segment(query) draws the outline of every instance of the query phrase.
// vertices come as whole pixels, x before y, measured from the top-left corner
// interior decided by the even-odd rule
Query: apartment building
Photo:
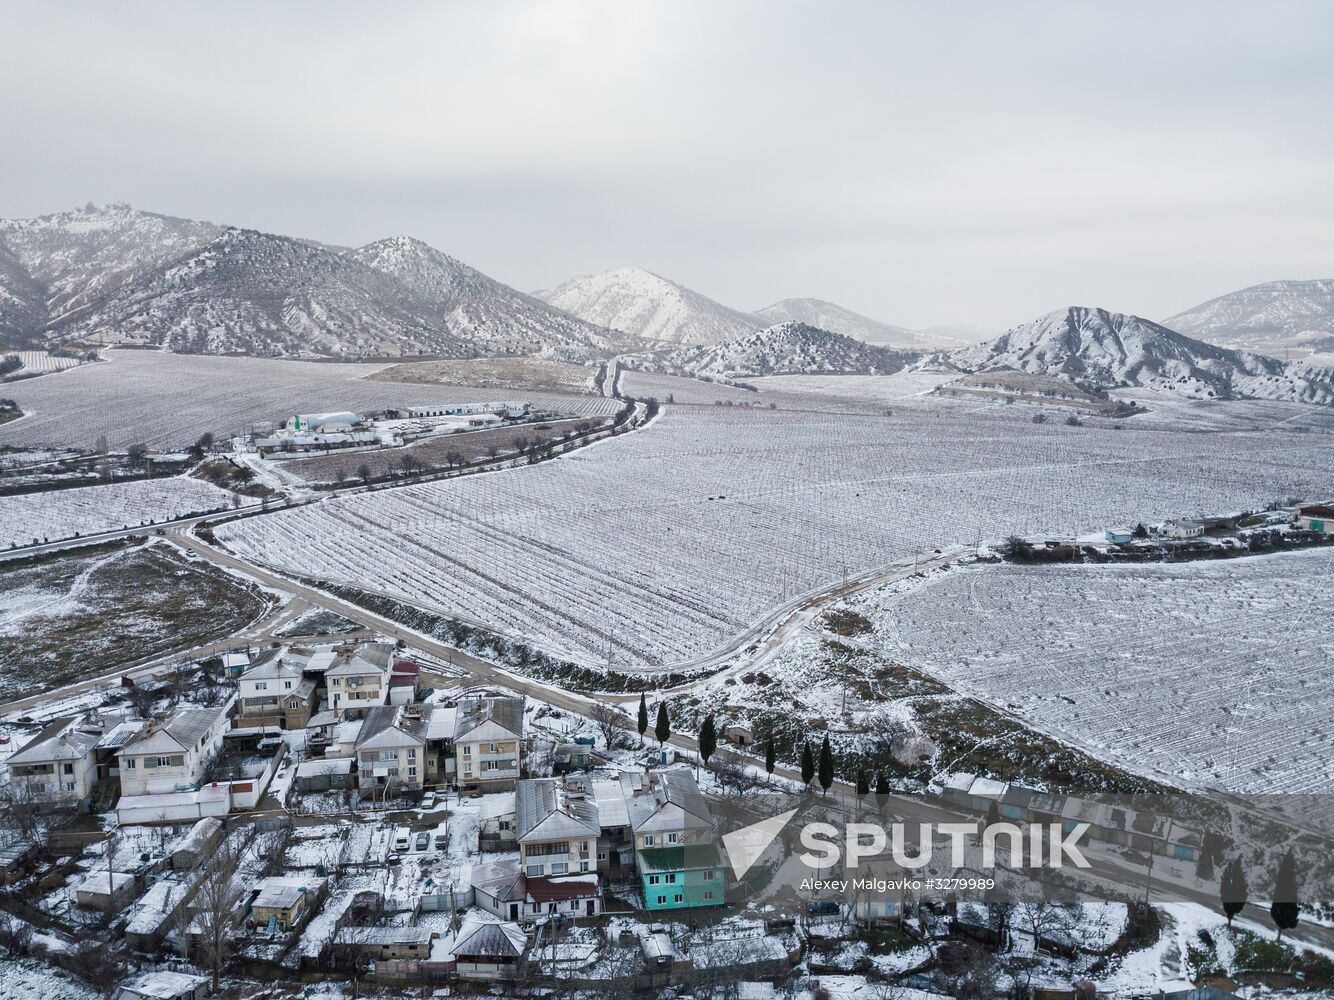
[[[386,704],[389,688],[388,681],[393,648],[391,644],[372,644],[338,651],[323,674],[327,698],[327,707],[341,718],[364,718],[372,708]]]
[[[525,701],[524,697],[491,697],[464,701],[459,704],[453,746],[455,762],[455,780],[462,786],[487,791],[514,788],[520,774],[522,737]]]
[[[422,788],[427,782],[427,737],[430,729],[429,706],[406,705],[402,706],[378,706],[370,709],[361,724],[355,746],[359,786],[363,788],[383,787],[388,785],[411,788]]]
[[[316,703],[316,683],[314,679],[304,677],[300,667],[289,662],[282,648],[265,651],[239,678],[239,728],[274,727],[284,729],[304,728],[313,714]]]

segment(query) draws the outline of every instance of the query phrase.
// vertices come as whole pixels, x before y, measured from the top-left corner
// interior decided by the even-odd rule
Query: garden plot
[[[1031,423],[1011,407],[968,408],[926,402],[895,406],[891,415],[717,407],[669,407],[651,426],[537,466],[347,497],[222,526],[217,536],[246,559],[370,590],[505,632],[582,662],[656,668],[692,661],[729,642],[786,601],[865,568],[913,558],[914,552],[1017,533],[1067,535],[1127,522],[1244,509],[1276,496],[1313,496],[1329,488],[1334,453],[1314,434],[1182,434]]]
[[[0,698],[8,699],[99,675],[140,660],[224,638],[258,618],[269,606],[263,594],[208,563],[186,559],[172,545],[114,543],[69,553],[0,564]]]
[[[194,514],[257,503],[254,498],[241,496],[189,477],[172,477],[0,497],[0,548],[12,548],[156,523]]]
[[[516,357],[411,362],[393,365],[373,374],[371,378],[384,381],[461,386],[527,392],[597,395],[593,385],[598,367],[536,358]]]
[[[912,591],[886,590],[852,599],[847,605],[875,621],[878,652],[1003,708],[1116,762],[1238,792],[1323,792],[1334,790],[1334,638],[1326,606],[1334,585],[1334,552],[1314,550],[1220,561],[1138,565],[1019,566],[1008,564],[953,570]]]
[[[6,385],[5,396],[14,398],[26,416],[0,427],[0,445],[61,445],[91,449],[102,435],[113,449],[139,442],[163,449],[185,446],[207,431],[226,436],[248,432],[254,425],[280,423],[296,413],[347,410],[353,412],[445,402],[473,402],[494,400],[500,389],[396,383],[368,379],[385,366],[165,354],[151,351],[106,351],[107,362],[81,366],[58,377],[33,379]],[[585,415],[614,414],[620,403],[598,397],[525,392],[535,407]]]

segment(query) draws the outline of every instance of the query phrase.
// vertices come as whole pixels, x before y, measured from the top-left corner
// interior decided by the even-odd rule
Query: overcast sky
[[[0,216],[40,215],[89,202],[128,201],[141,208],[353,245],[408,232],[526,291],[607,267],[637,263],[741,309],[792,296],[825,297],[887,322],[912,326],[962,322],[999,330],[1066,304],[1098,305],[1157,318],[1259,280],[1334,276],[1334,2],[1069,3],[610,2],[248,5],[229,3],[6,3],[0,43]]]

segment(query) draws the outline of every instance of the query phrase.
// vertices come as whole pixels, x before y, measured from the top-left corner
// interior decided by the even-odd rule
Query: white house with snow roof
[[[185,790],[201,783],[209,764],[221,748],[224,736],[230,727],[230,711],[235,701],[234,697],[223,705],[212,707],[189,706],[177,709],[169,719],[152,723],[129,739],[117,753],[122,796],[136,796]]]
[[[9,772],[14,788],[30,800],[47,800],[78,801],[90,798],[97,774],[95,749],[104,734],[101,725],[85,723],[73,716],[55,719],[38,733],[36,737],[8,759]]]
[[[370,709],[385,703],[388,693],[388,679],[394,647],[390,644],[375,643],[337,651],[324,673],[327,702],[327,708],[343,718],[363,718]]]
[[[463,701],[458,705],[456,728],[453,742],[456,780],[460,785],[488,790],[513,788],[520,775],[522,738],[525,701],[524,697],[489,697]]]

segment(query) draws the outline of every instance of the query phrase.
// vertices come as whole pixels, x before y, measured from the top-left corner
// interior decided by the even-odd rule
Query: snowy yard
[[[217,536],[247,559],[372,590],[526,638],[540,647],[591,663],[657,667],[692,661],[723,645],[787,600],[856,572],[949,545],[1019,533],[1065,535],[1126,522],[1249,508],[1279,496],[1312,496],[1329,487],[1334,458],[1325,435],[1287,432],[1208,434],[1029,423],[1025,407],[968,406],[910,397],[890,414],[672,406],[650,427],[535,467],[346,498],[223,526]]]

